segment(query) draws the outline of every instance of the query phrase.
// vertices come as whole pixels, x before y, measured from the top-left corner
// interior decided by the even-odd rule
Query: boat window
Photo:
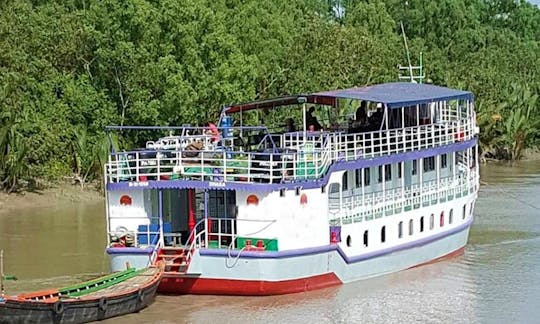
[[[368,230],[365,230],[363,237],[363,241],[364,247],[368,247]]]
[[[346,171],[343,173],[342,182],[342,191],[344,191],[348,190],[348,171]]]
[[[348,235],[346,241],[347,246],[350,247],[351,247],[352,243],[352,240],[350,235]]]
[[[296,187],[295,190],[296,197],[297,196],[301,195],[300,194],[300,190],[301,191],[300,187]]]
[[[449,213],[449,218],[448,223],[451,224],[452,224],[453,220],[453,209],[451,209]]]
[[[423,167],[424,172],[427,172],[435,170],[435,157],[434,156],[430,157],[424,158],[424,162]]]
[[[417,160],[413,160],[412,163],[412,168],[411,173],[412,175],[416,175],[417,173]]]
[[[390,164],[386,165],[385,166],[385,181],[390,181],[392,178],[392,167],[391,169],[392,165]]]
[[[386,164],[388,165],[384,165],[384,176],[385,181],[390,181],[392,177],[391,168],[391,164]],[[378,182],[381,183],[382,181],[383,176],[382,173],[383,173],[382,168],[383,167],[381,164],[378,169],[379,172],[378,177]]]
[[[356,188],[362,187],[361,186],[361,169],[356,169],[355,172],[355,184]]]
[[[381,229],[381,242],[384,243],[385,241],[385,227],[384,225]]]
[[[474,205],[472,201],[470,204],[470,208],[469,215],[472,215],[473,211],[473,210]]]
[[[423,232],[424,230],[424,217],[423,215],[420,219],[420,232]]]
[[[403,234],[403,221],[400,221],[398,225],[398,238],[402,238]]]
[[[398,171],[398,178],[401,179],[402,177],[402,170],[403,162],[399,162],[397,165]]]
[[[282,188],[281,190],[280,188],[280,197],[285,197],[285,193],[286,189]]]
[[[321,188],[321,193],[325,193],[326,191],[326,185],[323,185]]]
[[[447,154],[443,154],[442,156],[441,154],[441,168],[446,168],[447,166]]]
[[[434,214],[431,214],[430,219],[430,229],[431,231],[434,227]]]
[[[444,225],[444,212],[441,212],[440,217],[440,227],[443,227]]]
[[[364,168],[364,184],[365,186],[370,185],[370,168],[366,168],[365,170]]]
[[[414,220],[410,219],[409,224],[409,235],[412,235],[413,233],[413,221]]]
[[[465,219],[466,215],[466,204],[463,205],[462,215],[462,219]]]

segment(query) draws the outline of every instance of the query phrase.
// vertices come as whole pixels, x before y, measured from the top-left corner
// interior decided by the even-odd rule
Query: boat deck
[[[266,133],[246,142],[240,141],[244,128],[228,128],[226,136],[213,143],[209,141],[207,135],[191,135],[179,136],[176,141],[178,145],[151,145],[146,149],[132,151],[111,153],[105,168],[107,183],[184,180],[197,181],[264,183],[285,183],[320,179],[324,177],[332,164],[381,157],[439,147],[473,139],[476,133],[473,120],[465,118],[460,120],[445,121],[434,124],[395,129],[356,133],[349,133],[340,131],[300,132],[277,134]],[[192,132],[204,132],[204,128],[196,129]],[[190,133],[181,127],[181,134]]]

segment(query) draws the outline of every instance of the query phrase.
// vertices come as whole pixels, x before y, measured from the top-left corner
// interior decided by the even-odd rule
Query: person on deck
[[[220,138],[220,133],[218,129],[214,123],[210,122],[208,124],[208,130],[206,131],[206,135],[212,135],[212,143],[218,142]]]
[[[367,122],[368,120],[366,110],[366,103],[364,100],[359,107],[357,109],[355,115],[355,120],[351,122],[350,126],[349,131],[353,133],[364,131],[366,130]]]
[[[287,132],[296,132],[296,127],[293,119],[292,118],[288,118],[286,121],[285,130]]]
[[[380,130],[381,129],[384,117],[383,108],[378,106],[376,112],[371,115],[368,120],[370,129],[374,131],[376,130]]]
[[[310,107],[306,115],[306,120],[307,126],[309,130],[318,131],[322,130],[322,126],[321,125],[317,119],[317,117],[313,115],[314,111],[315,111],[315,107],[311,106],[313,107]]]

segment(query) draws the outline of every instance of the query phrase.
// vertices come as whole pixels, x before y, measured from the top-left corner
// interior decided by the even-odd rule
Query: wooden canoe
[[[0,323],[83,323],[105,319],[130,313],[137,312],[151,304],[154,300],[157,288],[163,273],[163,267],[152,267],[140,270],[130,269],[69,287],[21,294],[14,296],[0,296]]]

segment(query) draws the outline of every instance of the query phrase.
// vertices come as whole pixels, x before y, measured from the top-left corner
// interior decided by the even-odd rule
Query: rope
[[[235,257],[232,265],[229,265],[228,260],[232,258],[231,253],[232,248],[234,243],[234,241],[229,245],[228,250],[228,257],[229,258],[225,259],[225,264],[227,268],[231,268],[235,267],[238,262],[239,259],[241,254],[246,247],[245,246],[240,250],[238,252],[237,256]]]
[[[491,184],[485,181],[481,180],[480,179],[480,183],[484,185],[492,186],[499,191],[510,198],[511,198],[527,206],[536,210],[540,210],[540,207],[539,207],[521,199],[522,198],[517,197],[511,193],[505,190],[499,186],[494,184]]]

